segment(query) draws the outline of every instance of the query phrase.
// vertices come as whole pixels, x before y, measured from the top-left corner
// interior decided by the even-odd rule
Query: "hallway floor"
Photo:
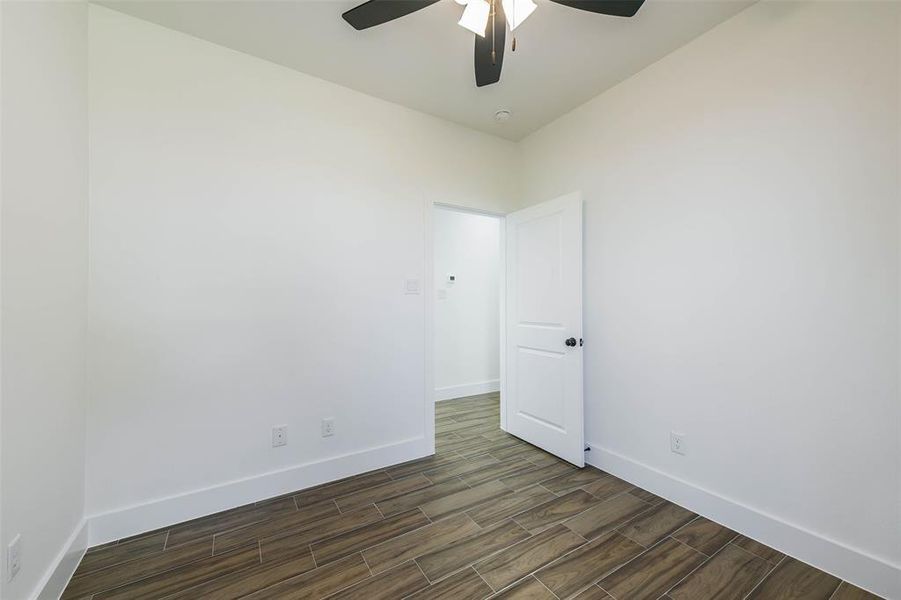
[[[436,410],[437,455],[364,474],[89,549],[63,596],[65,600],[243,598],[261,599],[358,598],[363,600],[444,598],[459,600],[488,598],[605,600],[705,600],[709,599],[862,600],[877,597],[595,468],[578,469],[501,431],[497,393],[438,403]]]

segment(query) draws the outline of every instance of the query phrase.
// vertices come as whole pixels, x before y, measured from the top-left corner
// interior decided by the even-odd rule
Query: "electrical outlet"
[[[322,437],[330,437],[334,435],[335,431],[335,424],[333,418],[327,418],[322,420],[321,427],[321,433]]]
[[[285,446],[287,443],[287,426],[275,426],[272,430],[272,447],[276,447]]]
[[[687,452],[685,438],[684,434],[677,433],[671,431],[670,438],[671,452],[682,455],[685,455]]]
[[[7,553],[7,575],[8,581],[12,581],[18,573],[21,567],[21,535],[18,533],[8,546]]]

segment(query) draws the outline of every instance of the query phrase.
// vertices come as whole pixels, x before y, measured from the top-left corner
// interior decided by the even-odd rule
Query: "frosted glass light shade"
[[[468,0],[462,16],[458,24],[478,35],[484,37],[486,32],[487,25],[490,12],[490,4],[485,0]]]
[[[502,3],[507,22],[511,31],[515,30],[518,26],[528,18],[537,7],[533,0],[502,0]]]

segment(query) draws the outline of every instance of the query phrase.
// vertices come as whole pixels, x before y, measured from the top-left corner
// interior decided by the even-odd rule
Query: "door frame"
[[[436,288],[434,280],[434,210],[449,210],[492,217],[498,219],[499,235],[498,279],[499,291],[499,349],[500,415],[500,428],[506,431],[505,390],[506,382],[505,361],[506,331],[505,327],[506,309],[506,213],[480,209],[448,203],[427,201],[425,208],[425,254],[423,284],[425,323],[424,357],[425,411],[425,426],[426,446],[433,455],[435,451],[435,390],[434,386],[435,352],[435,331],[434,322],[436,314],[435,300]]]

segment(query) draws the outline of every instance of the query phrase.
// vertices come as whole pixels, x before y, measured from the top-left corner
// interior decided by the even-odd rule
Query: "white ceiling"
[[[752,4],[754,0],[648,0],[634,18],[615,18],[577,10],[543,0],[530,18],[517,29],[517,52],[510,52],[509,37],[500,83],[476,89],[473,72],[473,34],[456,25],[463,8],[451,0],[446,0],[392,22],[368,30],[356,31],[340,18],[341,13],[361,2],[340,0],[107,0],[99,3],[146,20],[325,79],[353,89],[511,140],[518,140],[607,89]],[[510,110],[514,116],[504,124],[494,121],[494,113],[501,108]]]

